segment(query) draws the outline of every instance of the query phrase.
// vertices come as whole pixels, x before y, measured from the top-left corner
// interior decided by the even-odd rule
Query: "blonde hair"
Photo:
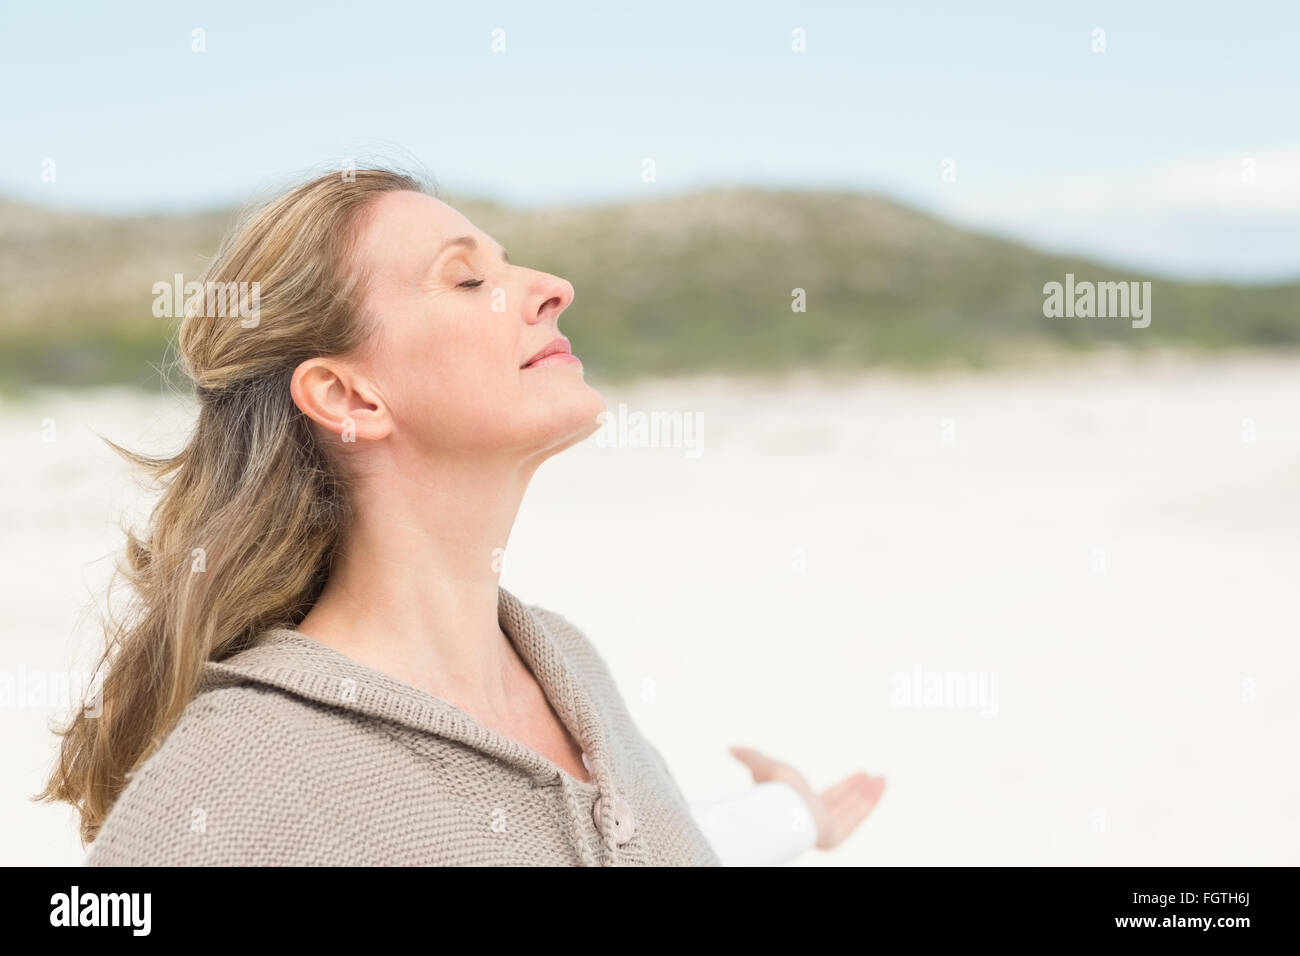
[[[201,409],[187,445],[176,456],[156,458],[113,447],[165,486],[143,535],[128,532],[125,557],[116,570],[131,585],[131,605],[121,617],[110,612],[104,617],[105,647],[94,676],[102,691],[97,717],[82,709],[62,730],[59,757],[44,790],[32,799],[69,802],[79,811],[82,845],[92,842],[131,774],[150,756],[194,696],[206,661],[221,659],[253,642],[264,628],[297,625],[320,594],[350,514],[345,477],[320,446],[289,392],[290,377],[298,363],[315,356],[345,354],[364,341],[369,327],[357,310],[366,276],[353,263],[357,235],[369,204],[380,194],[393,191],[432,192],[414,176],[379,168],[318,177],[250,212],[228,235],[202,281],[260,284],[259,320],[251,329],[238,320],[192,312],[183,319],[177,340],[183,370],[195,385]]]

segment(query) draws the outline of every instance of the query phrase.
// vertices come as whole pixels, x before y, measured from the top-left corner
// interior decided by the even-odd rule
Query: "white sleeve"
[[[816,823],[803,798],[789,784],[771,781],[755,784],[749,789],[727,798],[710,801],[690,801],[690,813],[724,866],[771,866],[791,861],[816,844]]]

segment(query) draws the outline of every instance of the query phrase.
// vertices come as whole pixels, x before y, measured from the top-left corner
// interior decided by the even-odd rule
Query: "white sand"
[[[509,545],[503,584],[570,617],[603,649],[643,730],[661,747],[686,793],[706,799],[745,785],[748,775],[724,750],[730,742],[752,745],[792,761],[820,788],[859,768],[890,779],[880,808],[840,851],[806,855],[804,864],[1300,864],[1300,649],[1294,602],[1300,571],[1300,361],[1176,362],[1132,366],[1112,364],[987,377],[908,379],[871,376],[843,386],[697,381],[602,389],[611,408],[703,414],[701,456],[680,448],[599,448],[594,439],[546,464],[536,477]],[[187,418],[175,401],[106,392],[49,396],[0,411],[6,490],[0,674],[66,669],[74,653],[96,639],[95,602],[121,541],[117,521],[145,503],[125,468],[90,431],[153,451],[180,440]],[[76,863],[82,858],[69,809],[29,804],[51,757],[50,707],[0,705],[6,773],[0,779],[0,864]],[[918,674],[972,674],[987,697],[899,699]],[[42,441],[42,420],[54,420],[55,441]]]

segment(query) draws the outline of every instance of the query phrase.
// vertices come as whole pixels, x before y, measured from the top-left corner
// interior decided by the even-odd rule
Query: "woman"
[[[566,280],[510,263],[503,248],[410,177],[381,169],[315,178],[264,206],[233,231],[204,278],[207,283],[247,283],[258,291],[256,321],[193,312],[183,322],[178,345],[201,408],[189,445],[171,459],[132,458],[168,481],[145,537],[129,536],[125,570],[138,601],[129,619],[110,623],[99,716],[82,712],[66,730],[59,764],[42,796],[77,806],[90,864],[575,864],[718,865],[715,843],[728,839],[786,858],[814,841],[827,848],[847,836],[877,801],[884,781],[859,773],[817,798],[792,768],[739,749],[760,785],[728,805],[688,806],[658,752],[635,727],[600,653],[566,618],[523,602],[498,585],[499,561],[529,479],[542,461],[592,434],[604,405],[557,326],[575,292]]]

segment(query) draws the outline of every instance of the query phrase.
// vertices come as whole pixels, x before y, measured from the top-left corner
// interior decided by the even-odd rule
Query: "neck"
[[[396,462],[378,463],[354,484],[354,515],[324,590],[297,629],[342,653],[462,707],[480,712],[505,713],[515,677],[523,665],[498,622],[498,589],[502,554],[535,464],[457,460],[439,462],[433,467],[410,468]]]

